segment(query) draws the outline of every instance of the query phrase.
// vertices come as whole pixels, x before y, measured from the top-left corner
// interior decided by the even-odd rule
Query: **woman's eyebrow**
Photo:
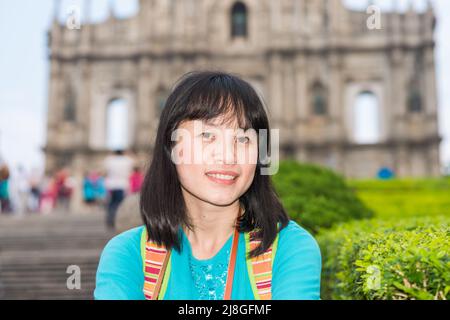
[[[224,125],[223,123],[219,122],[216,120],[217,121],[209,120],[204,120],[204,125],[207,126],[214,127],[218,128]]]
[[[207,120],[203,120],[203,121],[205,125],[214,126],[218,126],[217,122],[213,121],[215,120],[209,119]]]
[[[217,121],[218,120],[209,119],[207,120],[203,120],[204,125],[207,126],[213,127],[217,128],[225,124]],[[236,127],[227,127],[226,129],[238,130],[241,129],[245,131],[248,130],[248,129]]]

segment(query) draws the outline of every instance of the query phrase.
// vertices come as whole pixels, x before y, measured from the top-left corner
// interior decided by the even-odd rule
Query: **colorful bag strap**
[[[141,254],[143,261],[144,283],[143,289],[145,298],[149,300],[163,299],[166,291],[171,272],[171,258],[170,251],[148,240],[146,228],[144,226],[141,236]],[[260,242],[260,240],[250,240],[256,231],[244,233],[246,259],[248,274],[250,280],[253,293],[256,300],[270,300],[272,291],[272,269],[278,243],[279,233],[271,247],[259,256],[247,259],[248,253],[256,247]]]
[[[257,247],[261,241],[259,240],[251,240],[252,237],[257,231],[252,231],[244,234],[245,240],[247,269],[249,274],[249,277],[253,293],[256,300],[271,300],[272,296],[272,269],[278,243],[279,233],[277,235],[271,247],[270,247],[262,254],[256,257],[247,258],[250,251]]]
[[[170,275],[171,263],[171,252],[167,250],[162,246],[158,246],[156,243],[147,240],[148,238],[145,226],[141,235],[141,254],[143,261],[144,283],[143,289],[144,295],[147,300],[155,300],[163,297],[167,287],[168,277],[163,277],[166,273],[166,268],[168,265],[167,274]],[[161,289],[161,296],[159,294]]]

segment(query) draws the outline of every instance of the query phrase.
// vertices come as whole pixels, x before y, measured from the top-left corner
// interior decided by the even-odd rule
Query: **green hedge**
[[[441,190],[450,190],[450,177],[443,177],[441,178],[398,178],[386,180],[374,179],[366,179],[354,180],[352,179],[348,180],[348,185],[359,190],[387,190],[392,191],[396,190],[401,191],[426,190],[430,190],[434,191]]]
[[[321,248],[323,258],[322,299],[448,299],[450,288],[450,216],[437,216],[435,217],[420,217],[401,220],[376,220],[356,221],[340,225],[319,234],[317,238]]]
[[[450,178],[442,178],[440,179],[396,179],[384,181],[377,180],[349,181],[349,185],[354,189],[362,201],[370,208],[375,211],[377,217],[383,218],[396,216],[400,217],[413,216],[421,216],[450,215]]]
[[[345,181],[341,176],[326,168],[311,164],[303,164],[290,160],[281,161],[278,173],[272,177],[276,191],[280,197],[283,204],[291,218],[295,220],[301,225],[313,233],[317,233],[322,228],[328,228],[337,223],[357,219],[368,218],[373,216],[373,212],[363,204],[352,189],[348,187]]]

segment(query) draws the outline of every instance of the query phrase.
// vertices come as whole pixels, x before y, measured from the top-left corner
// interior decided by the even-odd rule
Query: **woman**
[[[9,182],[10,174],[9,169],[6,165],[2,164],[4,165],[0,165],[0,213],[9,213],[11,212],[11,208],[9,196]]]
[[[260,135],[261,129],[269,130],[268,119],[261,100],[251,85],[236,76],[222,72],[203,71],[189,73],[180,79],[168,98],[159,123],[152,162],[145,177],[141,192],[140,209],[145,226],[135,228],[118,235],[109,242],[102,253],[97,273],[97,281],[94,295],[96,299],[226,299],[320,299],[321,257],[319,247],[313,237],[295,222],[289,219],[272,186],[269,175],[261,174],[263,167],[258,146],[270,143],[270,136]],[[147,255],[159,246],[163,251],[161,263],[155,263],[157,278],[150,275],[152,258]],[[260,272],[255,262],[260,257],[268,257],[263,264],[269,269]],[[261,273],[266,278],[257,282]]]

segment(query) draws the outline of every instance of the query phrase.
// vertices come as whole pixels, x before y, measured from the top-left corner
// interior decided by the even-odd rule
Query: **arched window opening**
[[[129,117],[127,102],[123,99],[114,99],[107,105],[107,137],[106,142],[108,150],[126,150],[129,146],[129,127],[128,129]]]
[[[420,83],[421,75],[423,72],[423,65],[424,55],[422,50],[418,50],[415,52],[414,63],[414,68],[413,73],[410,79],[408,88],[407,89],[408,93],[407,102],[407,108],[408,112],[413,113],[418,113],[422,111],[422,99],[420,87]]]
[[[354,135],[354,141],[359,144],[371,144],[378,143],[381,139],[379,102],[375,94],[369,91],[364,91],[359,94],[356,99],[353,111],[354,113],[353,121]]]
[[[63,117],[64,121],[71,122],[75,122],[76,120],[76,100],[75,95],[72,88],[69,86],[66,91],[65,102],[64,108],[63,111]]]
[[[319,82],[317,82],[313,85],[312,90],[312,110],[314,115],[326,115],[328,111],[327,109],[328,109],[327,93],[326,88]]]
[[[422,99],[417,80],[412,80],[408,89],[409,91],[407,103],[408,112],[413,113],[418,113],[422,111]]]
[[[411,89],[408,99],[408,106],[409,112],[416,113],[418,113],[422,111],[422,99],[420,94],[418,90],[417,89],[413,89],[412,91]]]
[[[246,6],[241,2],[237,2],[233,5],[231,13],[231,24],[232,28],[231,32],[232,38],[239,37],[247,37],[248,12]]]
[[[156,99],[156,104],[155,109],[156,107],[156,113],[158,117],[160,116],[165,106],[167,99],[169,95],[168,90],[164,89],[165,88],[161,88],[157,90]]]

